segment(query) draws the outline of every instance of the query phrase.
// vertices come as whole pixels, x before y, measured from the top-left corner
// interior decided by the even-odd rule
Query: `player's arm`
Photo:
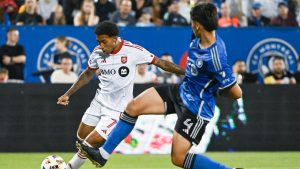
[[[231,86],[226,88],[219,91],[219,93],[221,96],[225,96],[233,99],[238,99],[242,97],[242,91],[240,87],[236,82],[235,84]]]
[[[83,86],[87,84],[90,81],[97,70],[98,69],[93,69],[87,68],[82,72],[76,82],[71,86],[67,92],[60,97],[58,99],[57,104],[64,105],[64,106],[68,105],[69,101],[69,97],[73,94],[79,89]]]
[[[166,71],[181,75],[184,75],[185,73],[185,69],[180,68],[179,66],[171,62],[157,58],[151,63],[162,69]]]

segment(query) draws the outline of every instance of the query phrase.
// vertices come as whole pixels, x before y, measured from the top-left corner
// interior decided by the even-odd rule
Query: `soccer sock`
[[[87,158],[81,153],[79,152],[81,151],[78,151],[69,162],[68,165],[67,169],[79,169],[85,162]]]
[[[198,154],[188,153],[186,157],[185,156],[184,165],[184,169],[232,169],[230,168],[225,166],[220,163],[219,163],[208,158],[200,154]]]
[[[115,127],[110,134],[108,138],[105,142],[103,146],[99,149],[101,154],[104,158],[108,159],[109,156],[122,140],[128,136],[134,127],[135,123],[136,123],[137,117],[133,117],[129,115],[125,112],[123,112],[120,117],[120,119]]]

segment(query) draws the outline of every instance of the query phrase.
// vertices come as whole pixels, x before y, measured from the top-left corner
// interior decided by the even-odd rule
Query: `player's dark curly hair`
[[[102,22],[101,22],[96,26],[95,31],[94,31],[96,35],[106,35],[110,37],[114,36],[118,36],[119,34],[119,30],[116,24],[112,22],[108,21],[104,21]]]
[[[218,27],[218,16],[217,9],[214,4],[210,3],[202,3],[193,7],[190,13],[191,19],[194,21],[198,22],[208,31],[212,31],[217,29]]]

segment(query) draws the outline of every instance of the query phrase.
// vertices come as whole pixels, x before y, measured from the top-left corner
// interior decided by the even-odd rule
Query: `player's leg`
[[[77,131],[77,135],[78,139],[80,142],[84,140],[94,129],[98,123],[100,119],[100,115],[99,114],[101,106],[98,102],[94,99],[91,103],[89,108],[87,109],[82,118],[82,120]],[[66,169],[78,169],[83,165],[86,160],[86,158],[84,154],[82,152],[78,151],[69,162],[68,165],[69,168]]]
[[[109,108],[103,106],[101,109],[101,113],[100,120],[94,130],[88,135],[84,141],[88,146],[96,148],[100,147],[104,143],[108,136],[116,125],[119,120],[120,114],[121,114],[119,111],[113,110]]]
[[[83,165],[87,158],[86,158],[84,154],[79,151],[72,157],[72,158],[68,163],[68,168],[66,169],[78,169]],[[79,141],[83,141],[90,133],[90,132],[94,130],[95,126],[90,126],[82,122],[81,122],[77,131],[77,138]]]
[[[189,112],[183,106],[182,110],[184,110],[178,114],[178,119],[176,124],[173,138],[171,158],[174,165],[187,169],[229,169],[229,168],[200,154],[196,154],[189,152],[192,144],[199,144],[200,141],[205,130],[206,125],[209,122]]]
[[[103,156],[104,155],[106,154],[106,158],[108,158],[107,154],[111,154],[113,151],[122,140],[126,137],[127,137],[134,127],[137,119],[139,115],[156,114],[164,114],[165,106],[164,108],[164,103],[162,99],[154,87],[148,89],[135,98],[131,101],[130,101],[125,110],[120,117],[120,121],[117,124],[117,125],[110,135],[109,138],[110,141],[105,143],[101,149],[100,147],[100,153],[104,152]]]
[[[98,162],[99,166],[103,166],[106,162],[110,155],[113,151],[124,138],[131,132],[135,125],[137,119],[139,115],[154,114],[164,114],[165,110],[165,106],[163,101],[160,95],[154,87],[148,89],[142,93],[130,102],[127,106],[126,110],[121,114],[120,119],[116,126],[113,130],[109,136],[107,140],[101,148],[97,151],[86,146],[82,145],[82,149],[87,153],[92,160]]]
[[[215,105],[215,110],[213,118],[210,121],[207,125],[204,133],[200,142],[197,146],[193,146],[190,151],[192,153],[198,154],[202,154],[205,153],[210,143],[212,137],[214,133],[218,132],[217,125],[218,119],[219,121],[220,113],[220,109],[216,106]]]

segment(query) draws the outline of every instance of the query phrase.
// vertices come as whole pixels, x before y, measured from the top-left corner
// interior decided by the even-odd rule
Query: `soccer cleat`
[[[99,149],[95,148],[90,148],[92,147],[87,146],[80,142],[76,142],[76,147],[91,161],[96,167],[100,168],[104,166],[107,161],[107,160],[102,157],[100,153]]]

